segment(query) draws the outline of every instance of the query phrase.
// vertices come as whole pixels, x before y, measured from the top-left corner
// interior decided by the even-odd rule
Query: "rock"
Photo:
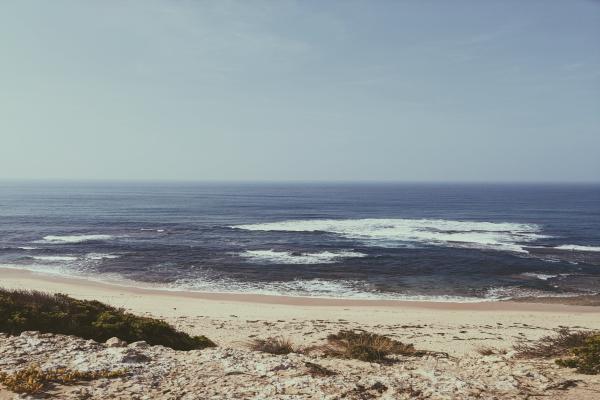
[[[145,349],[149,347],[149,344],[145,341],[137,341],[132,343],[127,347],[131,348],[138,349]]]
[[[116,337],[113,337],[109,339],[104,343],[109,347],[123,347],[127,346],[127,342],[124,341]]]

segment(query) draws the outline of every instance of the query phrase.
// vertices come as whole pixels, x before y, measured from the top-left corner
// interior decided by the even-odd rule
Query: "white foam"
[[[89,241],[99,241],[108,240],[114,237],[110,235],[100,234],[96,234],[94,235],[66,235],[62,236],[56,235],[50,235],[43,237],[42,243],[57,244],[70,244],[81,243]]]
[[[62,266],[7,264],[0,264],[0,268],[6,268],[28,270],[33,272],[88,279],[97,282],[102,282],[127,287],[138,287],[169,291],[193,291],[211,293],[245,293],[278,296],[345,299],[384,300],[473,303],[495,301],[523,297],[575,297],[581,293],[551,293],[539,290],[514,287],[503,287],[489,288],[484,297],[441,295],[417,295],[397,293],[382,292],[366,287],[364,282],[347,280],[341,280],[331,281],[318,279],[268,282],[245,282],[224,278],[217,279],[213,277],[207,278],[200,277],[179,279],[172,283],[166,285],[145,283],[129,279],[117,274],[90,275],[80,271]]]
[[[600,246],[593,246],[573,245],[563,245],[555,247],[555,249],[562,250],[576,251],[593,252],[600,252]]]
[[[282,264],[322,264],[335,263],[345,258],[361,257],[365,257],[366,254],[354,251],[338,251],[334,252],[326,251],[314,253],[296,253],[289,251],[259,250],[249,250],[239,254],[243,257],[252,262],[262,262]]]
[[[399,293],[386,293],[367,288],[362,282],[347,280],[341,280],[331,281],[319,279],[266,282],[242,282],[229,279],[213,280],[208,280],[200,278],[179,279],[167,288],[173,290],[194,291],[212,293],[245,293],[277,296],[300,297],[344,299],[381,300],[422,301],[449,302],[480,302],[491,301],[491,299],[461,296],[433,295],[407,295]]]
[[[22,247],[18,247],[18,249],[25,250],[33,250],[38,249],[38,247],[26,246],[20,246]]]
[[[74,256],[33,256],[32,258],[36,260],[42,261],[57,262],[66,261],[66,262],[70,261],[74,261],[78,258]]]
[[[66,277],[76,277],[77,273],[73,269],[65,267],[63,264],[55,264],[51,265],[45,264],[26,264],[28,265],[20,264],[0,264],[0,268],[4,268],[21,270],[25,270],[33,272],[47,274],[58,275]]]
[[[94,260],[111,259],[115,259],[121,257],[118,255],[103,253],[90,253],[85,255],[86,260],[87,259]]]
[[[576,297],[581,295],[581,293],[568,292],[558,293],[544,291],[530,288],[512,287],[495,287],[487,290],[485,297],[486,298],[493,301],[515,299],[527,297]]]
[[[546,281],[549,279],[557,277],[561,275],[551,274],[531,273],[523,273],[522,275],[524,276],[531,277]]]
[[[256,231],[324,232],[334,233],[346,238],[363,240],[367,243],[375,246],[390,247],[404,246],[408,243],[416,243],[448,247],[475,248],[501,250],[517,252],[527,252],[523,247],[527,243],[547,237],[539,233],[541,229],[538,225],[517,223],[440,220],[432,219],[347,219],[345,220],[290,220],[278,222],[241,225],[233,226],[233,228]]]

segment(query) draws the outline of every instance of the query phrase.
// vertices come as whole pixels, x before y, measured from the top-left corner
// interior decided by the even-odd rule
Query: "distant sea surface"
[[[569,296],[600,292],[600,185],[279,184],[14,183],[0,182],[0,266],[162,289],[213,292],[235,292],[340,298],[468,301],[491,300],[528,296]]]

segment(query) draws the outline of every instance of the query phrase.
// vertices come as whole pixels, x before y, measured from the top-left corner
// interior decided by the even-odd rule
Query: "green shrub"
[[[573,348],[571,351],[572,357],[555,360],[557,364],[564,367],[576,368],[578,372],[585,374],[600,374],[600,334],[596,334],[587,338],[582,346]]]
[[[151,345],[161,345],[178,350],[190,350],[216,346],[213,342],[203,336],[191,336],[183,332],[178,331],[166,322],[158,319],[137,316],[97,301],[81,300],[75,299],[63,294],[48,294],[36,291],[13,291],[0,289],[0,331],[13,335],[17,335],[24,331],[38,331],[46,333],[52,333],[72,335],[103,342],[112,337],[116,337],[129,342],[144,340]]]

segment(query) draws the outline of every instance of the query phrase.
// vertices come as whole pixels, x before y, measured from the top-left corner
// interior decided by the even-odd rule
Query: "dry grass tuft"
[[[382,335],[366,332],[358,332],[343,330],[336,334],[332,334],[327,337],[328,343],[323,349],[325,355],[336,357],[351,359],[356,359],[369,362],[384,362],[390,354],[415,356],[424,354],[423,352],[417,351],[412,344],[405,344]]]
[[[265,339],[255,339],[247,343],[247,345],[250,350],[263,352],[272,354],[281,355],[292,353],[296,353],[301,352],[301,349],[295,347],[290,339],[279,336],[280,337],[273,337]]]
[[[515,345],[514,348],[517,352],[517,356],[523,358],[548,358],[569,355],[573,348],[581,347],[586,344],[587,339],[598,334],[597,332],[573,331],[568,328],[561,328],[556,331],[556,335],[552,335],[543,337],[533,343],[520,343]]]
[[[88,381],[105,378],[117,378],[125,375],[126,371],[122,370],[116,370],[112,371],[106,370],[83,372],[63,368],[44,371],[37,365],[30,365],[29,367],[9,374],[0,371],[0,381],[7,389],[17,393],[35,394],[41,392],[51,384],[56,383],[65,385],[69,385],[81,381]]]

